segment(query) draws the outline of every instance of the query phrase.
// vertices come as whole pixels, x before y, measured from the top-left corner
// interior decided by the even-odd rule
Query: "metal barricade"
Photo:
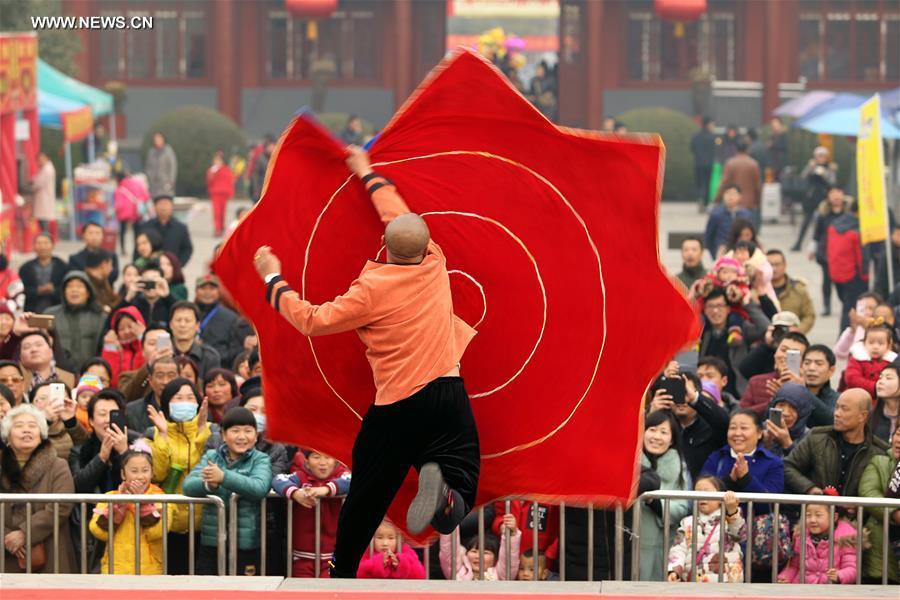
[[[190,517],[188,534],[190,547],[189,574],[194,575],[194,506],[199,505],[215,507],[217,515],[217,570],[219,575],[225,575],[226,514],[224,501],[215,496],[196,498],[179,495],[147,494],[0,494],[0,531],[5,531],[6,505],[25,505],[25,573],[32,573],[32,504],[52,505],[53,517],[52,543],[54,552],[53,573],[59,573],[60,535],[69,535],[67,518],[64,532],[60,533],[60,505],[78,505],[80,510],[81,574],[87,573],[87,531],[89,523],[88,505],[106,503],[111,513],[113,505],[120,504],[133,505],[135,513],[134,533],[135,537],[134,559],[135,574],[140,575],[141,555],[141,543],[140,504],[162,504],[161,517],[164,574],[168,556],[167,536],[168,532],[167,508],[169,504],[188,504]],[[113,575],[115,562],[115,527],[113,519],[108,518],[106,551],[108,562],[108,573]],[[6,552],[0,552],[0,573],[6,572]]]
[[[856,497],[843,497],[778,494],[740,493],[736,497],[740,504],[746,503],[746,550],[744,558],[744,582],[752,582],[754,512],[759,513],[759,504],[772,505],[773,527],[771,574],[773,584],[777,581],[779,558],[778,554],[781,505],[800,506],[800,516],[796,526],[800,540],[806,540],[806,507],[811,504],[829,506],[829,569],[833,567],[834,553],[835,507],[855,508],[857,584],[861,582],[863,563],[863,533],[865,508],[883,510],[882,585],[888,585],[888,559],[892,554],[889,544],[888,530],[890,514],[896,510],[900,510],[900,499]],[[661,490],[644,493],[633,505],[633,538],[631,576],[632,580],[638,580],[640,575],[640,532],[642,512],[647,509],[643,504],[649,500],[658,500],[663,503],[664,541],[662,550],[665,554],[663,564],[667,564],[669,550],[670,504],[673,500],[693,501],[692,516],[693,523],[697,523],[699,514],[698,501],[712,501],[720,503],[720,515],[725,513],[723,492],[684,492]],[[698,535],[691,535],[689,573],[692,578],[696,578],[698,547]],[[806,561],[806,543],[800,543],[798,561],[800,581],[805,581]],[[718,555],[718,582],[724,582],[724,552],[720,551]],[[726,527],[718,527],[720,550],[726,547]],[[622,534],[622,530],[617,530],[617,536]]]

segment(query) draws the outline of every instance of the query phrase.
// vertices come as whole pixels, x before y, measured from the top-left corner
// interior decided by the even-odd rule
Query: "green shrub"
[[[225,151],[226,163],[233,154],[245,155],[247,150],[247,140],[241,129],[231,120],[215,110],[200,106],[187,106],[171,112],[161,117],[146,131],[142,146],[141,155],[144,159],[152,143],[152,137],[155,132],[161,132],[172,147],[178,159],[176,191],[179,195],[206,197],[206,182],[205,175],[215,151],[220,150]]]
[[[692,119],[683,113],[663,107],[637,108],[626,112],[618,117],[627,127],[629,132],[641,132],[656,133],[661,136],[666,146],[666,164],[663,194],[664,199],[692,199],[696,196],[693,179],[694,160],[689,150],[691,137],[698,131],[698,127]]]

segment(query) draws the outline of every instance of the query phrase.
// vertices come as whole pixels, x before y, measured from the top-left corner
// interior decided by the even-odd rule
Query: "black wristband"
[[[736,516],[739,512],[739,510],[736,510],[732,513],[730,513],[726,512],[726,518],[730,518]]]
[[[366,184],[373,179],[380,177],[375,171],[372,172],[362,177],[361,180],[364,184]]]

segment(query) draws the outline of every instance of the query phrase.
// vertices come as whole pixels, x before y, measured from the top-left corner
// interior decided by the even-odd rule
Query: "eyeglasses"
[[[22,376],[11,376],[9,377],[0,377],[0,383],[6,384],[13,383],[19,383],[25,380]]]
[[[706,308],[713,310],[723,310],[727,308],[727,305],[723,304],[719,305],[712,304],[708,304],[707,303]]]

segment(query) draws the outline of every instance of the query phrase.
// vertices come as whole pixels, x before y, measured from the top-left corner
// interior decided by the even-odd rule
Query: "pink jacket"
[[[453,535],[457,546],[457,560],[458,568],[455,577],[451,577],[451,535],[440,535],[440,560],[442,572],[446,579],[464,580],[466,581],[475,579],[472,566],[467,556],[467,550],[459,541],[459,530],[457,529]],[[495,567],[486,569],[484,580],[506,580],[506,562],[505,535],[501,535],[499,551],[500,556],[496,558]],[[517,529],[515,533],[510,536],[510,580],[516,580],[519,564],[521,531]]]
[[[834,546],[835,554],[833,562],[833,568],[837,569],[840,583],[844,584],[855,583],[857,574],[856,546],[855,548],[856,532],[855,528],[846,521],[840,520],[836,525],[834,533]],[[810,534],[807,530],[805,560],[806,564],[805,583],[810,584],[823,584],[830,583],[827,576],[829,540],[822,540],[814,545]],[[799,526],[794,536],[794,555],[790,560],[787,567],[780,572],[777,578],[786,580],[790,583],[800,583],[800,577],[799,558],[800,554],[799,539]]]
[[[114,194],[114,203],[117,220],[122,221],[135,222],[140,220],[140,214],[138,206],[149,200],[149,192],[140,180],[133,177],[126,177],[121,181]]]
[[[425,570],[414,550],[408,545],[404,544],[401,551],[397,556],[399,565],[395,568],[392,564],[385,565],[384,554],[380,552],[372,554],[368,548],[359,564],[356,578],[365,579],[425,579]]]

